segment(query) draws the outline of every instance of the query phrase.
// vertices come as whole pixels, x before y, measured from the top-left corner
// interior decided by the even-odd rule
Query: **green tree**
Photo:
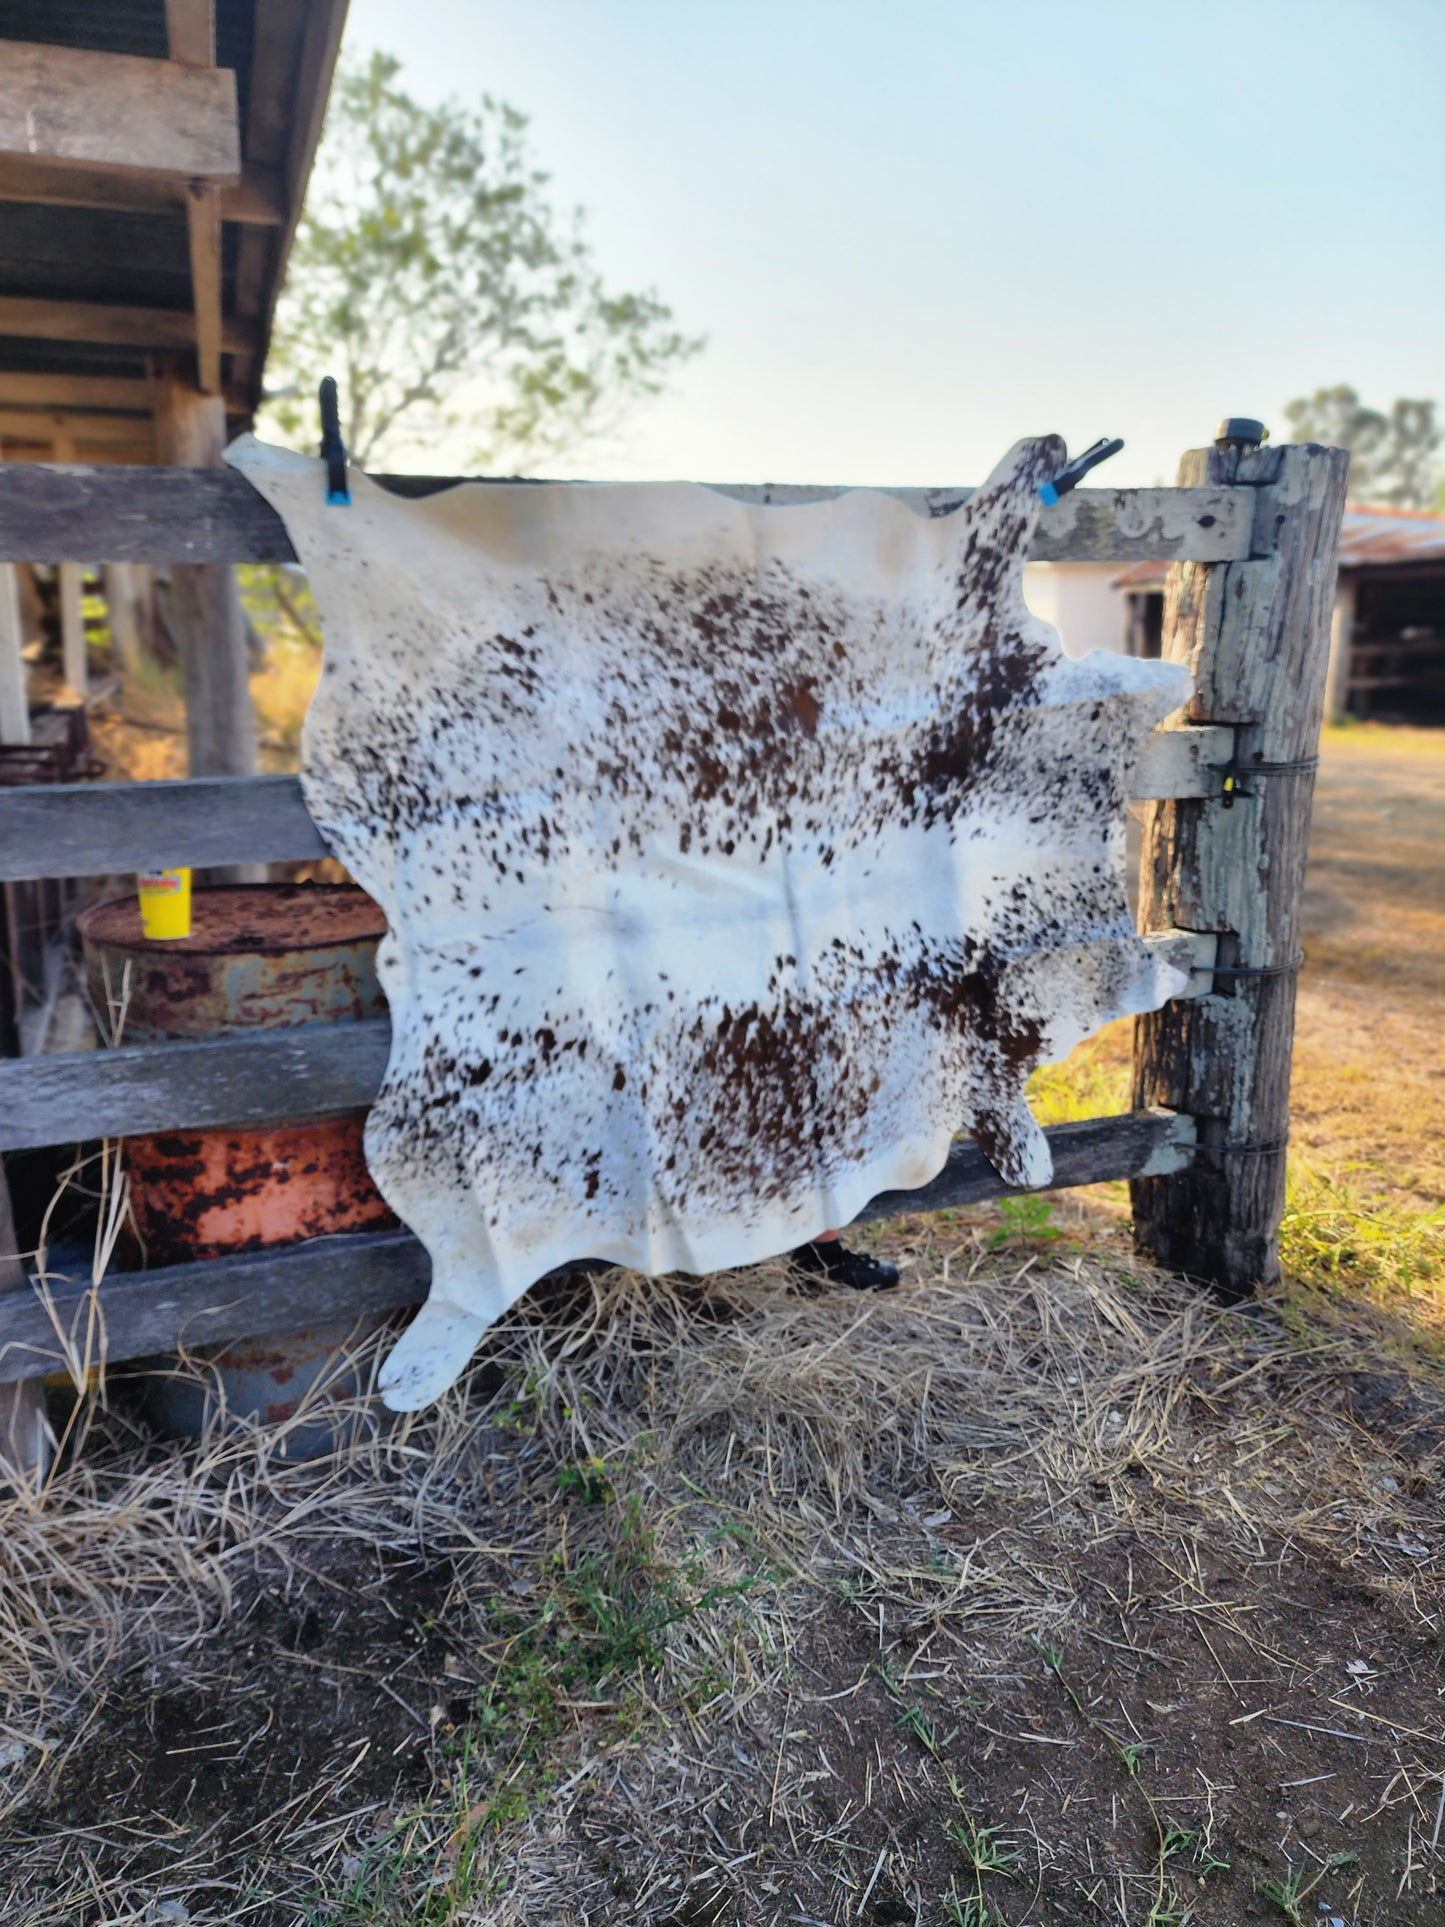
[[[580,210],[558,215],[527,152],[525,115],[487,96],[475,110],[450,102],[431,109],[415,101],[398,83],[399,61],[377,52],[364,67],[342,69],[332,92],[323,141],[278,309],[269,374],[296,393],[270,403],[270,418],[283,435],[314,446],[320,431],[314,393],[324,373],[338,377],[347,451],[365,466],[406,440],[461,425],[476,438],[471,460],[492,470],[558,452],[614,425],[631,402],[660,392],[671,372],[704,344],[675,330],[670,311],[654,293],[611,293],[595,266]]]
[[[1317,442],[1349,449],[1351,457],[1350,492],[1353,499],[1371,503],[1414,508],[1433,506],[1442,483],[1436,452],[1443,440],[1432,400],[1399,398],[1387,415],[1363,405],[1355,389],[1343,383],[1289,402],[1285,408],[1293,442]]]

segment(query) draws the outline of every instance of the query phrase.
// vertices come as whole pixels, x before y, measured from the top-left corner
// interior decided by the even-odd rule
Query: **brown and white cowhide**
[[[1182,669],[1098,652],[1072,661],[1023,601],[1021,568],[1061,442],[1022,441],[964,507],[931,519],[870,490],[803,506],[749,506],[700,485],[461,485],[421,500],[401,499],[355,475],[352,507],[326,505],[323,464],[243,439],[227,455],[283,516],[322,613],[326,658],[304,736],[304,794],[327,841],[389,919],[379,965],[394,1027],[389,1067],[365,1135],[375,1181],[432,1256],[431,1297],[389,1356],[382,1387],[393,1409],[421,1408],[453,1381],[489,1324],[550,1267],[582,1257],[698,1274],[764,1259],[849,1220],[876,1192],[928,1182],[959,1131],[973,1135],[1009,1182],[1046,1184],[1051,1154],[1023,1096],[1028,1074],[1113,1017],[1159,1006],[1185,979],[1140,943],[1126,907],[1123,837],[1131,771],[1146,733],[1188,694]]]

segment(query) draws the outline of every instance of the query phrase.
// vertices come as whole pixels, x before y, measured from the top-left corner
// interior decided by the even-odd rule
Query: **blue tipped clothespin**
[[[327,466],[327,503],[335,505],[350,505],[351,499],[346,472],[346,453],[340,430],[337,381],[328,376],[320,382],[319,399],[323,434],[319,453]]]
[[[1046,506],[1052,506],[1077,485],[1087,472],[1122,449],[1124,443],[1121,438],[1102,438],[1068,463],[1050,480],[1039,485],[1038,492]]]

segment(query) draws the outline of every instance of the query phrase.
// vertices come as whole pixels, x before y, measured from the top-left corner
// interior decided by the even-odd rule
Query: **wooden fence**
[[[1057,1188],[1130,1178],[1139,1241],[1146,1254],[1237,1296],[1275,1276],[1283,1191],[1299,911],[1347,461],[1342,451],[1305,447],[1206,450],[1186,455],[1176,489],[1076,490],[1043,516],[1032,560],[1171,561],[1163,653],[1190,666],[1197,690],[1188,713],[1153,735],[1135,789],[1146,802],[1140,927],[1193,968],[1187,995],[1138,1023],[1133,1111],[1049,1130]],[[369,1104],[387,1063],[388,1025],[371,1021],[0,1061],[0,1150],[320,1114]],[[0,1384],[17,1384],[57,1367],[67,1334],[99,1312],[105,1357],[115,1361],[420,1302],[429,1286],[427,1254],[405,1230],[340,1237],[106,1278],[97,1294],[87,1280],[24,1281],[0,1293]],[[0,880],[83,877],[155,867],[314,858],[326,850],[293,776],[0,789]],[[240,475],[228,470],[25,467],[0,468],[0,561],[295,561],[281,520]],[[861,1215],[874,1218],[967,1204],[1008,1192],[973,1144],[957,1143],[942,1174],[923,1190],[883,1194]],[[945,514],[968,490],[892,491],[922,513]],[[756,487],[725,491],[749,501],[807,501],[837,491]],[[430,493],[447,481],[383,477],[398,493]]]

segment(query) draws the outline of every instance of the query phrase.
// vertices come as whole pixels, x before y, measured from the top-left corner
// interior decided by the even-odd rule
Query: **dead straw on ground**
[[[1338,1561],[1402,1532],[1396,1483],[1382,1496],[1382,1455],[1328,1395],[1330,1359],[1304,1352],[1267,1310],[1226,1311],[1161,1274],[1023,1244],[993,1252],[978,1226],[945,1218],[904,1227],[905,1286],[891,1295],[805,1294],[780,1265],[697,1282],[609,1273],[526,1300],[489,1337],[470,1377],[431,1412],[384,1428],[357,1402],[346,1448],[309,1463],[286,1456],[288,1432],[218,1426],[195,1444],[155,1443],[92,1394],[87,1452],[67,1457],[41,1493],[14,1493],[0,1511],[0,1625],[7,1652],[2,1744],[11,1828],[0,1874],[7,1921],[488,1922],[706,1921],[717,1895],[745,1893],[744,1920],[846,1917],[872,1879],[933,1912],[900,1844],[880,1846],[860,1795],[820,1834],[805,1706],[817,1642],[853,1638],[858,1681],[870,1670],[906,1699],[913,1679],[1014,1677],[1019,1653],[1087,1630],[1078,1564],[1125,1533],[1169,1549],[1182,1601],[1209,1598],[1200,1547],[1255,1562],[1278,1543],[1313,1544]],[[471,1722],[426,1718],[427,1791],[357,1805],[348,1793],[358,1749],[342,1750],[285,1804],[200,1833],[139,1815],[77,1833],[46,1827],[46,1802],[79,1768],[116,1699],[204,1673],[211,1639],[267,1591],[318,1591],[339,1553],[403,1574],[418,1563],[446,1566],[445,1678],[475,1696]],[[1402,1555],[1379,1580],[1409,1603],[1421,1566]],[[358,1348],[373,1364],[387,1334]]]

